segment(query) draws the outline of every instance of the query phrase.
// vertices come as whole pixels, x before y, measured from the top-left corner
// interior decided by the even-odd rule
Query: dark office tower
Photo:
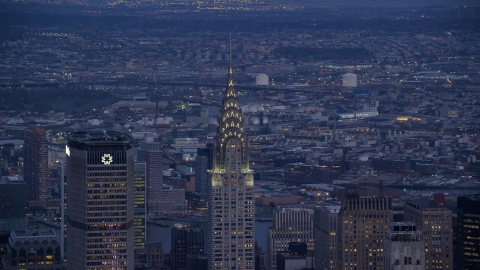
[[[146,256],[147,264],[151,265],[152,266],[152,270],[161,270],[165,269],[164,267],[165,255],[162,248],[162,243],[160,242],[147,242],[145,248],[146,246]]]
[[[202,254],[204,253],[204,232],[198,227],[185,226],[181,224],[175,224],[172,230],[171,241],[172,270],[187,270],[187,255]]]
[[[314,208],[314,241],[315,245],[314,254],[316,269],[321,270],[330,270],[337,269],[336,265],[337,263],[337,238],[336,234],[337,230],[337,222],[340,205],[322,205]]]
[[[212,169],[212,165],[213,149],[207,145],[207,148],[197,148],[197,156],[195,160],[196,165],[195,170],[195,192],[202,194],[208,193],[208,170]]]
[[[208,270],[220,270],[253,269],[255,260],[254,242],[255,238],[254,211],[254,182],[253,173],[249,166],[249,144],[244,128],[242,112],[234,85],[232,64],[230,59],[230,64],[225,95],[223,99],[217,121],[217,128],[213,150],[213,162],[209,198],[209,215],[210,219],[207,238],[207,253],[209,257]]]
[[[464,270],[480,269],[480,194],[457,197],[457,205],[458,209],[457,216],[457,246],[455,247],[456,257],[455,269]]]
[[[393,219],[393,213],[391,207],[387,198],[381,197],[360,197],[357,188],[350,188],[346,190],[346,196],[342,201],[337,222],[337,269],[348,270],[358,270],[362,269],[383,270],[383,258],[384,254],[383,247],[383,241],[390,224]]]
[[[405,222],[411,222],[417,225],[417,229],[421,230],[424,243],[425,251],[426,269],[453,269],[453,249],[452,244],[453,240],[452,219],[452,212],[446,208],[439,204],[435,203],[431,200],[426,198],[422,198],[414,201],[407,202],[404,209],[404,218]]]
[[[25,186],[24,182],[20,180],[8,180],[8,176],[0,179],[0,231],[12,231],[14,230],[21,231],[26,229],[26,213],[25,209],[26,205]]]
[[[162,194],[163,184],[163,159],[162,155],[163,151],[159,142],[154,142],[152,134],[146,134],[144,142],[140,143],[140,148],[138,151],[138,161],[146,163],[146,177],[146,192],[147,214],[154,214],[159,212],[159,209],[155,209],[158,204],[158,202],[163,200],[165,198],[161,198]]]
[[[25,131],[24,140],[24,179],[26,183],[27,191],[27,201],[46,201],[48,197],[47,169],[48,161],[48,146],[46,134],[46,130],[40,127],[29,126]]]
[[[146,168],[145,162],[136,162],[134,165],[134,198],[135,196],[134,205],[134,218],[135,252],[145,253],[146,231],[146,215],[145,192]]]
[[[68,181],[67,190],[68,197],[67,206],[67,269],[71,270],[100,269],[134,269],[134,150],[131,144],[132,139],[128,135],[118,132],[108,131],[106,132],[77,132],[68,135],[67,162],[67,177]]]

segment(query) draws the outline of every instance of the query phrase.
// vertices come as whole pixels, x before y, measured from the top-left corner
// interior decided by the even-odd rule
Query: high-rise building
[[[67,206],[67,268],[72,270],[81,269],[134,269],[134,150],[131,144],[132,138],[125,134],[111,131],[105,132],[77,132],[68,135],[67,162],[67,177],[68,181],[67,190],[68,197]]]
[[[154,142],[153,134],[146,134],[144,142],[140,143],[140,148],[138,151],[138,161],[146,163],[146,169],[147,167],[146,176],[146,193],[147,213],[152,214],[159,213],[161,210],[154,208],[160,204],[158,202],[162,200],[163,178],[163,151],[159,142]]]
[[[15,230],[20,231],[26,229],[26,207],[25,184],[22,180],[15,177],[8,177],[4,176],[6,177],[0,178],[0,231],[11,231]]]
[[[384,241],[384,270],[425,270],[425,256],[424,243],[422,240],[422,233],[416,229],[416,225],[412,223],[395,222],[397,223],[391,223],[389,231],[387,231]]]
[[[156,213],[169,214],[182,212],[186,210],[185,189],[171,188],[164,188],[159,192],[160,196],[160,199],[154,202],[153,208],[155,209]]]
[[[435,203],[431,200],[427,198],[422,198],[414,201],[407,202],[404,209],[404,221],[416,224],[418,229],[422,232],[422,237],[424,242],[425,254],[425,261],[426,269],[453,269],[453,246],[452,211],[439,204]]]
[[[480,194],[464,196],[457,198],[457,231],[456,235],[457,237],[455,249],[456,254],[455,257],[456,262],[455,263],[456,269],[463,270],[467,270],[480,269],[480,253],[479,249],[480,245]]]
[[[360,197],[357,188],[348,188],[346,191],[346,196],[342,201],[337,221],[337,269],[346,270],[364,269],[379,270],[383,270],[383,258],[384,254],[383,247],[383,242],[390,224],[393,219],[393,213],[388,199],[383,197]]]
[[[160,270],[164,269],[165,254],[164,254],[161,242],[150,242],[146,243],[146,255],[147,265],[148,263],[151,267],[152,265],[152,270]]]
[[[48,198],[48,184],[47,179],[48,157],[48,143],[47,141],[46,130],[40,127],[29,126],[25,131],[24,140],[24,181],[26,182],[27,192],[27,201],[46,201]]]
[[[208,170],[212,170],[213,154],[213,146],[211,143],[207,143],[207,148],[197,148],[197,155],[195,159],[195,165],[196,163],[195,172],[195,192],[202,194],[208,193]]]
[[[61,162],[60,167],[60,174],[61,182],[60,180],[61,188],[61,198],[60,202],[61,220],[62,218],[61,227],[61,232],[60,232],[63,237],[60,238],[61,249],[62,253],[62,257],[65,262],[66,258],[67,249],[66,244],[66,235],[67,219],[68,221],[67,214],[67,198],[66,187],[67,183],[66,174],[66,164]]]
[[[332,270],[337,269],[337,220],[340,209],[340,205],[323,205],[314,208],[314,240],[315,244],[314,255],[316,268],[320,270]]]
[[[230,59],[230,64],[227,81],[227,86],[218,117],[216,135],[214,139],[212,173],[210,182],[209,213],[210,219],[207,238],[207,253],[209,257],[209,269],[213,270],[254,269],[255,257],[254,191],[254,182],[253,173],[249,166],[249,143],[245,133],[242,112],[234,85],[232,63]]]
[[[146,162],[135,162],[134,167],[134,198],[134,232],[135,252],[145,252],[146,232],[146,214],[145,193],[146,171]]]
[[[175,270],[187,270],[187,255],[202,254],[204,253],[204,231],[198,227],[194,226],[190,226],[179,224],[175,224],[172,229],[171,240],[171,245],[172,269]]]
[[[266,243],[267,265],[267,269],[277,269],[277,263],[276,258],[278,253],[285,252],[290,242],[302,242],[306,244],[308,252],[313,253],[314,248],[313,227],[313,210],[309,209],[293,208],[275,208],[273,215],[273,226],[267,229]]]

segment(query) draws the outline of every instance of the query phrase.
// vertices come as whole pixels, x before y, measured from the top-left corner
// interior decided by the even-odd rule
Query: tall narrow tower
[[[41,201],[45,202],[48,198],[47,168],[48,162],[48,144],[46,134],[46,130],[40,127],[31,126],[25,130],[24,161],[24,177],[27,188],[27,201]]]
[[[253,174],[249,167],[249,143],[245,133],[242,113],[234,85],[231,52],[230,48],[230,63],[225,94],[218,117],[216,135],[213,148],[213,167],[211,172],[209,206],[210,219],[207,240],[209,270],[254,269],[255,228],[254,221],[254,183]]]

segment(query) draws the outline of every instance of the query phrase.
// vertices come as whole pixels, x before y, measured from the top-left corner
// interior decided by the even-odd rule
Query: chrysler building
[[[242,112],[234,84],[231,52],[230,48],[230,62],[227,81],[227,86],[218,117],[213,149],[213,166],[210,180],[209,209],[210,219],[207,238],[207,246],[209,269],[215,270],[254,269],[255,265],[254,247],[255,237],[254,210],[254,184],[253,173],[249,167],[249,143],[245,133]]]

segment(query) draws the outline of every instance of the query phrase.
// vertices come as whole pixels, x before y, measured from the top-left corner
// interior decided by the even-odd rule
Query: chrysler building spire
[[[210,185],[209,208],[210,219],[207,240],[207,251],[209,255],[209,269],[217,270],[248,269],[254,269],[254,243],[255,239],[253,174],[249,167],[249,145],[244,126],[242,112],[234,85],[231,42],[230,36],[230,61],[226,87],[217,121],[216,136],[214,140],[213,167],[211,173]]]

